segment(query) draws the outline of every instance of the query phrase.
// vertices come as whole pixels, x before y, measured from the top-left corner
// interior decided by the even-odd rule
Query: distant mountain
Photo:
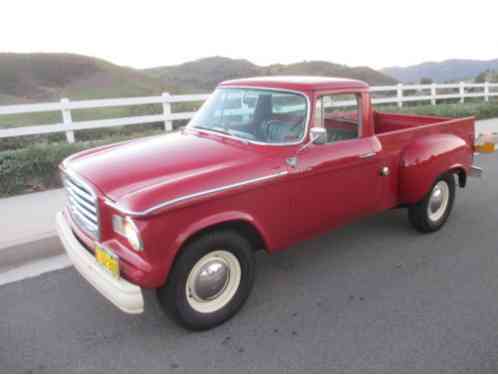
[[[160,79],[163,84],[177,87],[188,92],[203,92],[211,90],[220,82],[225,80],[244,77],[272,75],[310,75],[344,77],[359,79],[374,85],[387,85],[397,83],[396,80],[382,73],[367,67],[350,67],[323,61],[317,61],[303,62],[286,65],[282,64],[276,64],[268,66],[258,66],[247,60],[239,60],[222,57],[210,57],[173,66],[158,67],[144,70],[150,76]]]
[[[22,54],[0,53],[0,104],[13,104],[40,101],[53,101],[65,96],[75,99],[81,99],[128,96],[155,95],[166,89],[163,84],[140,71],[134,69],[118,66],[96,58],[70,54],[54,54],[50,53]]]
[[[380,70],[384,73],[402,82],[419,82],[421,78],[430,78],[436,82],[459,81],[461,80],[474,79],[477,75],[486,70],[496,70],[498,67],[498,59],[492,60],[479,60],[457,59],[452,59],[440,62],[426,62],[421,64],[404,67],[390,67]]]

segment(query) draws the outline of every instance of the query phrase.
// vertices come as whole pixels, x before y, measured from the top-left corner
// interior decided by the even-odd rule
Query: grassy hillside
[[[350,67],[323,61],[317,61],[303,62],[286,65],[278,64],[267,66],[258,66],[246,60],[236,60],[223,57],[211,57],[174,66],[170,66],[148,69],[144,71],[152,77],[160,79],[163,84],[177,87],[187,92],[204,92],[212,89],[220,82],[225,80],[244,77],[270,75],[312,75],[346,77],[363,80],[373,85],[387,85],[396,83],[396,80],[368,67]]]
[[[122,67],[97,59],[89,57],[69,54],[20,54],[0,53],[0,104],[14,104],[31,102],[52,101],[66,96],[72,99],[83,99],[158,94],[165,88],[163,84],[139,71],[130,68]]]
[[[372,84],[394,84],[395,80],[379,72],[367,67],[352,67],[321,61],[304,62],[286,65],[278,64],[264,67],[256,65],[246,60],[238,60],[221,57],[212,57],[185,63],[180,65],[148,69],[143,71],[115,65],[103,60],[79,55],[46,53],[24,54],[0,53],[0,105],[59,100],[62,96],[74,99],[92,99],[99,98],[156,95],[164,91],[175,93],[204,92],[212,90],[219,82],[234,78],[267,75],[318,75],[347,77],[360,79]]]
[[[161,67],[143,70],[144,72],[155,78],[160,80],[163,84],[173,86],[178,88],[184,92],[194,92],[203,93],[211,90],[220,82],[229,79],[259,75],[261,75],[259,67],[246,60],[237,60],[221,57],[212,57],[181,64],[181,65]]]

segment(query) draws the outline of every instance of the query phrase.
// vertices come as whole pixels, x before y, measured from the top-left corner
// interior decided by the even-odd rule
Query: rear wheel
[[[248,240],[233,231],[226,230],[207,234],[193,241],[184,248],[175,263],[166,285],[158,290],[158,297],[161,304],[166,311],[170,313],[185,327],[196,330],[208,329],[220,324],[230,318],[241,308],[248,296],[252,287],[254,279],[254,260],[253,251]]]
[[[429,233],[439,230],[446,222],[451,212],[455,196],[455,182],[453,174],[445,174],[436,180],[428,194],[419,202],[409,207],[408,213],[411,224],[419,231],[423,233]]]

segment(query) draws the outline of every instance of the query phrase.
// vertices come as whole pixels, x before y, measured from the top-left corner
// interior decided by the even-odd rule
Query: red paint
[[[301,145],[277,146],[252,144],[196,130],[133,141],[82,152],[67,159],[63,164],[94,186],[98,190],[102,241],[120,257],[124,277],[143,287],[158,287],[164,283],[177,253],[188,239],[205,228],[232,221],[242,221],[251,225],[260,233],[268,253],[281,250],[296,242],[364,216],[403,204],[416,202],[426,194],[436,177],[449,170],[467,172],[472,162],[474,129],[474,118],[454,119],[379,113],[372,110],[367,85],[362,82],[344,79],[273,77],[224,82],[221,86],[241,86],[293,90],[305,94],[314,109],[316,97],[325,93],[353,93],[361,95],[363,128],[358,139],[322,145],[313,145],[297,155],[298,161],[296,168],[289,167],[285,159],[295,156]],[[276,173],[288,172],[272,179],[194,198],[161,209],[146,217],[133,217],[141,231],[145,250],[139,253],[130,249],[126,241],[112,232],[111,217],[119,212],[105,204],[104,198],[112,200],[127,210],[143,211],[164,201]],[[95,248],[95,242],[71,221],[76,234],[89,249]],[[392,172],[388,177],[379,176],[380,167],[388,166]],[[363,159],[359,155],[376,152],[373,158]],[[310,119],[310,128],[313,123],[313,110]]]

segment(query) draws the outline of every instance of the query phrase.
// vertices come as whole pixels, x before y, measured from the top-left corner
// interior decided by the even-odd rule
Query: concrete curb
[[[0,273],[8,271],[22,266],[26,264],[47,258],[63,254],[64,250],[59,239],[55,231],[35,236],[16,243],[2,244],[2,248],[0,248]]]
[[[0,238],[0,274],[15,274],[20,267],[38,262],[42,260],[50,259],[63,253],[63,248],[56,234],[55,225],[55,216],[57,212],[63,209],[65,202],[65,194],[63,189],[50,190],[5,198],[0,199],[0,211],[4,213],[0,217],[0,226],[5,229]]]

